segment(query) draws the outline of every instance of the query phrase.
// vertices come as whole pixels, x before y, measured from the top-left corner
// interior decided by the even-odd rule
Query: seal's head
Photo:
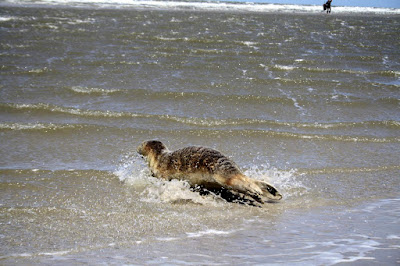
[[[149,140],[151,141],[146,141],[141,144],[137,149],[137,152],[141,155],[146,157],[150,155],[148,154],[152,154],[153,156],[157,156],[167,149],[167,148],[162,142],[155,140]]]

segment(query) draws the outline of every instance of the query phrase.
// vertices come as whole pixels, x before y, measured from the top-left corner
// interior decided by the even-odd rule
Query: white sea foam
[[[208,230],[196,232],[188,233],[186,233],[189,238],[196,238],[205,236],[222,235],[228,235],[232,233],[231,231],[223,231],[212,229],[208,229]]]
[[[105,95],[114,93],[119,92],[123,91],[122,90],[116,89],[109,89],[97,88],[78,86],[74,86],[70,88],[72,89],[71,90],[77,93],[86,94],[101,94]]]
[[[166,181],[154,178],[153,183],[146,188],[141,195],[144,202],[159,202],[176,204],[183,203],[194,203],[204,205],[217,205],[211,198],[208,198],[190,190],[190,187],[188,183],[184,181],[176,180]]]
[[[0,16],[0,22],[4,22],[14,20],[18,19],[16,17],[8,16]]]
[[[273,67],[279,70],[290,71],[296,69],[296,67],[292,66],[276,65]]]
[[[2,4],[15,5],[54,5],[78,7],[114,8],[118,9],[123,8],[161,9],[174,10],[191,10],[208,11],[247,12],[255,12],[264,13],[269,12],[294,13],[323,13],[322,5],[300,5],[278,4],[264,4],[248,2],[246,3],[221,2],[215,1],[202,2],[178,1],[153,1],[131,0],[111,0],[107,1],[101,0],[7,0]],[[333,6],[333,12],[338,13],[361,13],[384,14],[400,14],[400,8],[386,8],[364,7],[347,7]]]
[[[140,157],[140,156],[135,153],[131,153],[126,155],[122,158],[121,162],[117,169],[114,171],[114,175],[116,175],[119,179],[121,181],[130,185],[141,187],[144,187],[151,183],[151,174],[144,162]]]
[[[38,130],[53,131],[61,129],[72,129],[81,127],[81,125],[67,124],[63,124],[43,123],[0,123],[0,130]]]
[[[63,251],[54,251],[48,252],[30,253],[24,253],[12,254],[1,256],[0,255],[0,259],[19,258],[35,257],[40,256],[61,256],[66,255],[72,252],[72,250],[67,250]]]
[[[87,18],[83,20],[79,19],[71,20],[67,22],[67,23],[71,25],[84,24],[91,24],[95,22],[96,20],[92,18]]]
[[[38,253],[38,255],[43,256],[59,256],[68,254],[72,251],[56,251],[52,252],[46,252]]]
[[[256,45],[259,43],[248,41],[243,41],[241,42],[237,42],[240,43],[248,47],[253,48],[257,50],[259,48],[254,45]]]
[[[167,242],[180,240],[179,238],[173,237],[158,237],[160,238],[155,238],[159,241]]]
[[[175,180],[167,181],[152,177],[150,171],[144,161],[139,155],[133,153],[127,155],[122,158],[122,161],[114,173],[121,181],[136,188],[140,192],[141,200],[145,202],[170,203],[174,204],[187,203],[216,206],[222,203],[223,201],[217,197],[212,195],[208,196],[203,196],[198,193],[191,190],[189,185],[186,181]]]
[[[295,170],[284,171],[271,167],[267,164],[262,164],[260,165],[251,165],[248,169],[244,171],[244,174],[252,178],[270,183],[275,187],[283,194],[285,199],[302,196],[308,193],[309,188],[302,183],[297,177]]]
[[[369,237],[365,237],[365,239],[338,239],[327,242],[321,243],[313,243],[320,246],[324,246],[330,248],[330,250],[321,252],[316,255],[312,256],[312,260],[320,263],[324,265],[332,265],[340,263],[346,263],[353,262],[361,260],[373,260],[376,258],[366,255],[370,252],[377,249],[380,245],[380,243],[373,240],[367,239]]]

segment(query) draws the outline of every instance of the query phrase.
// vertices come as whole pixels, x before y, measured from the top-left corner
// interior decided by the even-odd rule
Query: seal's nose
[[[137,148],[137,153],[140,153],[138,154],[143,155],[143,152],[142,145],[139,145]]]

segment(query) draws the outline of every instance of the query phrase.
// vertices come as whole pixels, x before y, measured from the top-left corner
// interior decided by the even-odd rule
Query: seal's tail
[[[263,193],[262,192],[262,196],[267,198],[269,199],[278,200],[282,199],[282,195],[278,192],[276,188],[275,188],[271,185],[265,182],[261,181],[255,180],[256,184],[260,187]]]
[[[228,178],[226,176],[215,174],[214,177],[215,181],[224,187],[228,189],[236,191],[242,193],[251,197],[258,202],[262,203],[266,201],[265,198],[270,199],[277,200],[281,200],[282,196],[274,187],[265,182],[256,180],[252,178],[246,176],[242,174],[233,175]]]

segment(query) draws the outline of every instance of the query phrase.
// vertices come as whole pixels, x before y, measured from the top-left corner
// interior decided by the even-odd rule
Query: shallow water
[[[394,265],[400,263],[400,178],[400,106],[399,17],[390,13],[352,14],[285,13],[218,10],[169,9],[128,7],[124,9],[78,4],[68,6],[28,5],[5,1],[0,10],[0,148],[0,260],[2,264],[63,264],[80,263],[99,264],[255,264],[328,265],[344,263]],[[226,202],[217,196],[204,197],[190,190],[186,182],[164,182],[151,177],[145,164],[136,153],[136,148],[143,140],[161,139],[171,150],[190,145],[202,145],[217,149],[232,158],[248,176],[270,182],[282,192],[284,200],[258,208]]]

